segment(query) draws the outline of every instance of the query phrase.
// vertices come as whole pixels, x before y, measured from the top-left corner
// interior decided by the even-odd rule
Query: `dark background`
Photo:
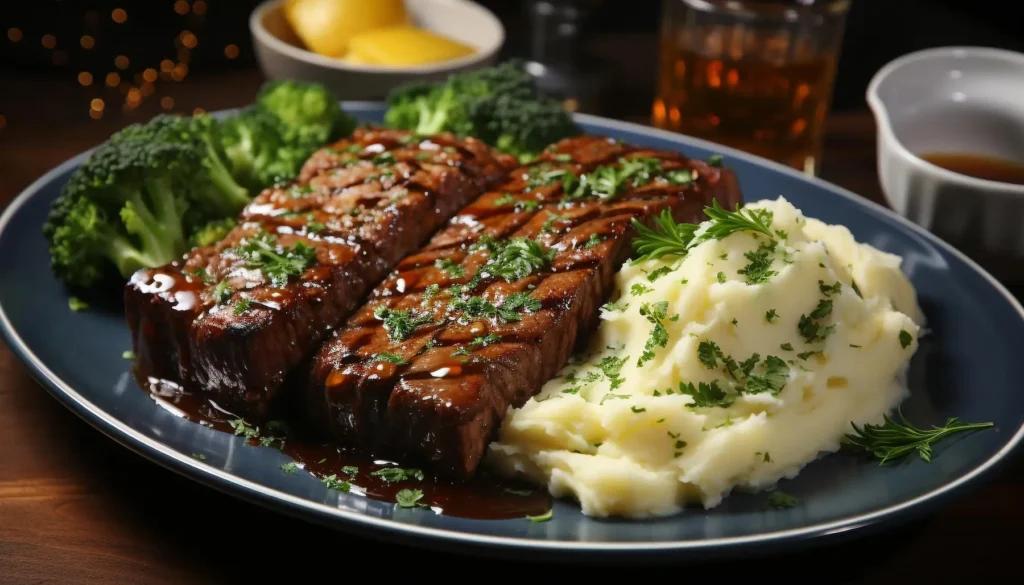
[[[4,111],[3,76],[12,75],[62,76],[73,81],[81,71],[89,71],[95,79],[90,87],[79,87],[84,104],[105,92],[104,79],[111,70],[120,73],[123,84],[164,59],[179,60],[181,30],[190,30],[200,41],[185,57],[189,67],[188,76],[215,75],[235,69],[256,67],[249,40],[247,17],[257,0],[207,0],[202,15],[175,13],[175,0],[129,0],[107,1],[42,0],[31,2],[0,1],[0,113],[10,119],[17,113]],[[902,54],[926,47],[959,44],[982,45],[1022,50],[1024,40],[1013,2],[948,0],[853,0],[839,64],[833,106],[836,111],[864,107],[864,91],[872,75],[886,62]],[[657,36],[662,0],[586,0],[578,3],[591,11],[585,27],[588,35],[577,47],[605,83],[600,99],[580,109],[622,118],[646,116],[653,95],[657,62]],[[502,56],[530,56],[531,29],[528,17],[531,1],[507,0],[480,0],[501,17],[509,34]],[[122,7],[130,16],[124,24],[114,24],[110,16],[113,9]],[[121,53],[130,57],[130,67],[120,71],[113,66],[113,59]],[[95,47],[85,51],[78,42],[82,34],[91,34],[97,41]],[[239,46],[239,56],[230,60],[223,52],[228,43]],[[21,41],[11,42],[6,33],[14,26],[22,32]],[[40,39],[48,33],[56,38],[54,49],[45,48]],[[204,104],[179,104],[174,109],[189,111]],[[615,60],[601,59],[613,53]]]

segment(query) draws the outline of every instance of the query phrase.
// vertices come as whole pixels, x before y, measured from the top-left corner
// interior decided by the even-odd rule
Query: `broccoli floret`
[[[236,220],[232,218],[224,218],[226,219],[213,220],[193,232],[189,239],[189,244],[194,247],[197,246],[208,246],[214,244],[224,238],[237,224]]]
[[[446,81],[439,83],[414,82],[395,89],[388,95],[385,122],[388,126],[410,130],[425,135],[447,131],[459,136],[473,136],[503,151],[526,157],[535,154],[548,145],[561,139],[579,134],[581,130],[558,101],[541,93],[531,75],[525,70],[521,61],[511,60],[493,67],[451,75]]]
[[[52,267],[56,275],[71,286],[88,287],[96,285],[115,269],[124,278],[140,268],[163,265],[179,256],[187,249],[183,219],[191,198],[192,178],[202,171],[202,161],[197,150],[186,145],[144,140],[123,136],[118,141],[105,143],[75,172],[52,207],[43,231],[48,240]]]
[[[264,83],[257,95],[256,106],[276,116],[282,123],[284,142],[291,145],[316,148],[352,133],[356,123],[354,117],[342,111],[338,101],[325,86],[316,83],[291,80],[275,80]]]
[[[239,114],[224,120],[221,126],[220,137],[233,177],[254,190],[295,178],[310,155],[321,145],[289,144],[285,138],[286,132],[280,119],[262,108],[248,108]]]
[[[177,144],[194,150],[201,159],[202,165],[198,171],[201,176],[189,178],[204,188],[197,192],[193,202],[195,209],[190,225],[204,224],[208,218],[232,216],[238,213],[251,199],[249,190],[237,182],[225,163],[226,157],[221,146],[221,130],[216,120],[205,114],[189,117],[161,114],[144,124],[134,124],[114,134],[108,142],[112,144],[131,139],[156,143]]]

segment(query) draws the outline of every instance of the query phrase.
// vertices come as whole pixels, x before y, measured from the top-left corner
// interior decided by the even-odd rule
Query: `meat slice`
[[[678,221],[704,220],[703,208],[714,200],[731,210],[742,199],[732,171],[671,152],[646,150],[598,137],[579,137],[557,143],[537,161],[513,172],[504,186],[485,194],[459,213],[419,251],[405,258],[324,346],[314,360],[300,399],[305,414],[317,429],[344,444],[364,448],[375,455],[427,466],[461,479],[471,477],[509,406],[520,406],[565,364],[578,344],[596,325],[600,307],[611,295],[615,273],[629,255],[634,218],[647,225],[665,209]]]
[[[196,249],[165,267],[137,271],[125,288],[126,316],[132,334],[137,376],[170,381],[205,394],[220,406],[255,422],[265,418],[289,372],[315,349],[326,335],[357,307],[371,287],[382,280],[398,260],[420,246],[460,208],[505,177],[516,161],[473,139],[458,140],[448,134],[422,139],[401,131],[360,129],[350,138],[315,153],[304,166],[296,183],[266,190],[241,212],[238,225],[220,243]]]

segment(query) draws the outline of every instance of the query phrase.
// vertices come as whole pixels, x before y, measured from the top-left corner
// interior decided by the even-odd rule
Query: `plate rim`
[[[554,540],[481,534],[411,524],[371,516],[298,497],[231,474],[198,461],[136,431],[90,401],[55,374],[27,346],[10,322],[4,307],[0,303],[0,335],[37,382],[66,407],[108,437],[132,451],[176,473],[227,494],[316,523],[354,533],[364,529],[367,535],[419,543],[429,547],[468,545],[498,553],[521,552],[570,554],[574,557],[596,553],[610,554],[617,558],[626,555],[712,551],[721,552],[746,547],[768,547],[822,540],[840,534],[857,533],[925,511],[992,476],[1020,448],[1024,438],[1024,423],[1004,443],[1002,447],[961,476],[909,500],[866,513],[802,527],[742,536],[648,542]],[[575,120],[592,126],[664,139],[679,145],[694,145],[805,181],[890,219],[966,264],[1002,295],[1024,320],[1024,308],[1005,286],[966,254],[916,224],[881,205],[841,187],[774,162],[712,142],[635,123],[576,113]],[[45,173],[14,197],[0,216],[0,235],[20,209],[54,178],[82,161],[94,149],[89,149],[67,160]],[[380,112],[384,104],[366,101],[342,101],[344,110],[354,113]],[[223,116],[237,109],[225,109],[210,114]]]

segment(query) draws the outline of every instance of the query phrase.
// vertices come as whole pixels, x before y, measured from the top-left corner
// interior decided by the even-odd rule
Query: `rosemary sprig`
[[[943,427],[934,426],[929,429],[918,428],[907,421],[900,408],[898,412],[899,421],[894,420],[888,414],[884,415],[884,424],[879,425],[865,424],[862,428],[851,422],[855,432],[847,435],[847,444],[863,450],[879,459],[879,466],[904,457],[912,452],[916,451],[923,461],[930,462],[932,458],[932,444],[954,433],[981,429],[994,426],[993,422],[979,423],[965,423],[954,417],[948,419]]]
[[[634,262],[652,259],[657,259],[669,254],[683,256],[692,248],[704,241],[724,238],[738,231],[753,231],[764,235],[774,242],[775,237],[771,230],[773,215],[771,210],[746,208],[729,211],[723,208],[713,198],[712,205],[704,210],[709,219],[707,227],[701,234],[697,235],[700,224],[676,223],[668,210],[664,210],[656,219],[654,229],[648,228],[634,218],[632,224],[638,235],[634,238],[632,245],[637,256]]]

